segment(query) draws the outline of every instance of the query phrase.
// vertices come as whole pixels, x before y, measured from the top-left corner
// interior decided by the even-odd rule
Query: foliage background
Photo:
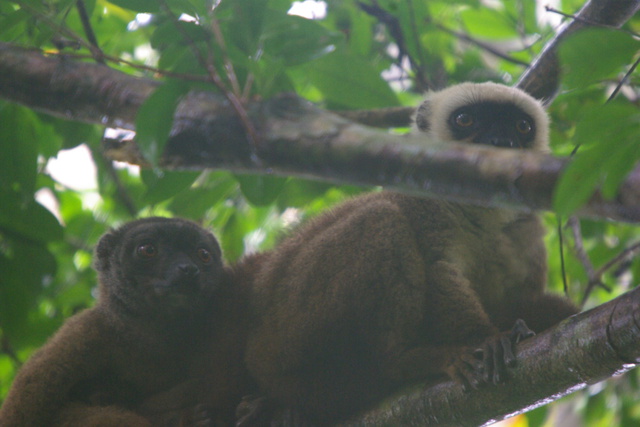
[[[561,17],[526,0],[494,1],[354,0],[305,1],[319,13],[315,20],[292,15],[292,0],[153,0],[85,0],[85,5],[102,57],[110,66],[135,75],[158,76],[149,66],[174,73],[143,107],[137,120],[137,141],[150,160],[156,158],[169,131],[175,102],[190,89],[219,90],[205,81],[207,73],[200,55],[209,55],[228,91],[243,99],[292,92],[332,110],[366,109],[418,104],[424,91],[463,81],[495,81],[512,84],[553,33]],[[157,215],[189,217],[214,230],[221,240],[228,262],[246,253],[270,248],[287,227],[367,188],[336,186],[299,179],[240,175],[222,171],[166,171],[114,165],[101,152],[102,127],[58,119],[0,100],[0,401],[7,392],[16,369],[70,315],[94,304],[96,278],[91,266],[91,251],[99,236],[110,227],[139,216]],[[640,232],[636,226],[584,219],[565,226],[568,214],[599,184],[611,196],[624,174],[640,158],[637,77],[632,74],[620,94],[605,106],[608,96],[635,59],[639,44],[627,33],[602,29],[586,32],[566,42],[561,53],[564,75],[559,95],[551,105],[553,153],[567,157],[580,145],[573,168],[556,195],[556,208],[565,215],[545,214],[549,255],[549,287],[562,293],[563,275],[559,240],[564,240],[564,275],[571,298],[589,309],[637,285],[640,270],[634,251],[622,253],[640,243]],[[87,35],[74,0],[0,1],[0,40],[93,61]],[[515,418],[516,425],[640,426],[640,389],[636,370],[574,394],[564,400]],[[82,144],[87,147],[96,166],[96,189],[80,190],[54,175],[50,160]],[[562,0],[555,7],[569,13],[579,10],[582,1]],[[624,28],[638,31],[640,20],[636,16]],[[609,269],[597,270],[613,259],[618,260]],[[486,44],[506,55],[498,56],[486,49]],[[86,165],[67,164],[66,168],[73,169]]]

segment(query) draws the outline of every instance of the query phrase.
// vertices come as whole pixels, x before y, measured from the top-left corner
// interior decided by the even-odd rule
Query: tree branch
[[[430,386],[415,386],[389,398],[374,409],[355,418],[344,426],[368,425],[475,426],[489,424],[548,403],[565,395],[633,368],[640,362],[640,287],[618,298],[591,310],[574,316],[554,327],[517,345],[518,366],[509,371],[509,377],[506,382],[497,386],[488,386],[476,391],[464,392],[461,386],[450,381]]]
[[[441,24],[436,24],[436,27],[442,31],[447,33],[461,40],[474,45],[497,57],[505,60],[512,63],[526,67],[530,65],[529,63],[518,59],[511,56],[495,48],[490,44],[474,38],[466,34],[461,32],[455,31]]]
[[[270,100],[251,103],[246,109],[262,140],[258,154],[263,163],[258,164],[252,160],[244,126],[223,96],[208,92],[193,92],[181,102],[176,112],[170,140],[166,147],[163,165],[168,168],[214,168],[312,178],[326,181],[370,185],[383,185],[389,189],[415,195],[440,197],[477,204],[510,207],[516,209],[550,209],[554,186],[567,160],[536,153],[430,141],[420,134],[396,135],[359,125],[322,110],[292,95],[281,95]],[[127,75],[100,65],[68,61],[63,57],[47,57],[36,51],[0,44],[0,96],[42,111],[68,119],[133,129],[137,110],[144,100],[157,86],[157,82]],[[616,200],[605,200],[597,193],[577,215],[640,222],[640,167],[624,181]],[[106,146],[108,154],[119,160],[141,163],[129,145]]]
[[[44,56],[39,50],[16,47],[5,43],[0,43],[0,97],[67,120],[125,128],[134,130],[135,116],[140,106],[144,101],[161,83],[153,80],[133,77],[103,65],[72,61],[64,56]]]
[[[393,107],[364,110],[348,110],[332,111],[336,114],[349,120],[368,126],[381,128],[400,127],[408,127],[412,125],[412,116],[415,112],[415,107],[402,106],[398,107]]]

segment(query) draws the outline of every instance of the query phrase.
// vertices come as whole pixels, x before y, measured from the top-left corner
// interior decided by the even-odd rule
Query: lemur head
[[[95,266],[100,278],[100,296],[103,301],[117,301],[131,313],[154,313],[164,317],[189,311],[196,312],[196,308],[206,304],[212,294],[225,285],[221,250],[217,239],[209,232],[193,222],[178,218],[149,217],[132,221],[103,235],[95,250]]]
[[[548,133],[549,119],[540,102],[521,90],[494,83],[462,83],[437,92],[430,92],[417,111],[415,119],[418,129],[429,134],[434,139],[445,141],[455,141],[511,148],[522,148],[543,151],[548,151]]]

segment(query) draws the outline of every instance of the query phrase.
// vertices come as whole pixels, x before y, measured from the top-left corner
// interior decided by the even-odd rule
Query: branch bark
[[[640,287],[589,311],[575,315],[546,331],[517,345],[518,366],[509,371],[509,377],[506,382],[497,386],[488,386],[476,391],[466,392],[457,384],[449,381],[433,386],[416,386],[388,399],[374,409],[348,422],[345,426],[419,425],[424,426],[473,426],[486,425],[548,403],[572,392],[634,368],[640,361]]]
[[[162,164],[168,168],[220,168],[238,171],[305,177],[334,182],[381,185],[389,189],[414,195],[440,197],[477,204],[541,210],[550,209],[554,186],[567,160],[540,154],[428,141],[420,134],[398,135],[359,125],[320,109],[292,95],[285,95],[248,105],[247,109],[260,137],[259,164],[252,160],[252,148],[244,127],[223,96],[210,92],[193,92],[181,102],[175,114],[173,128]],[[134,129],[137,109],[159,84],[155,81],[127,75],[100,65],[72,61],[62,56],[45,56],[40,52],[0,43],[0,96],[66,119]],[[616,200],[605,200],[597,193],[577,215],[640,222],[640,167],[625,180]],[[110,157],[134,163],[143,163],[131,143],[112,143],[105,147]]]

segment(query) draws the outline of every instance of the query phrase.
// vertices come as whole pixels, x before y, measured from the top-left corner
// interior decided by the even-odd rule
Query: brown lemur
[[[235,408],[241,396],[247,393],[247,377],[243,367],[245,299],[246,292],[243,274],[223,264],[220,246],[213,235],[190,220],[153,217],[133,221],[103,235],[95,249],[95,265],[99,278],[99,297],[96,305],[68,319],[58,332],[20,368],[0,412],[0,426],[148,426],[165,424],[161,415],[137,410],[144,400],[206,372],[206,398],[199,399],[229,424],[235,419]]]
[[[289,409],[289,419],[301,419],[311,425],[328,425],[360,410],[408,382],[453,379],[470,388],[505,380],[506,367],[515,364],[513,346],[519,340],[547,328],[579,310],[566,298],[545,293],[547,267],[542,224],[535,213],[469,205],[436,199],[419,198],[384,191],[354,198],[307,223],[272,251],[257,274],[251,304],[261,322],[249,334],[246,359],[248,367],[269,401]],[[429,94],[417,110],[416,127],[432,139],[543,151],[548,147],[548,116],[539,102],[520,90],[492,83],[465,83]],[[268,406],[263,396],[240,405],[239,426],[262,424]]]

